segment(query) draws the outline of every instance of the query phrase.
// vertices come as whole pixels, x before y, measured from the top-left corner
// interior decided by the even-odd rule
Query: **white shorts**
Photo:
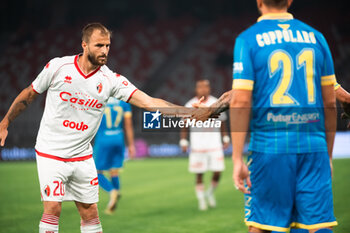
[[[217,172],[222,171],[225,169],[224,158],[224,154],[222,150],[216,150],[218,151],[202,152],[191,152],[189,156],[189,171],[192,173],[203,173],[207,171],[212,171]]]
[[[99,190],[96,167],[93,158],[81,161],[68,162],[60,161],[55,159],[47,158],[37,155],[36,157],[39,181],[42,201],[54,201],[58,202],[67,201],[76,201],[88,204],[97,203],[99,198]]]

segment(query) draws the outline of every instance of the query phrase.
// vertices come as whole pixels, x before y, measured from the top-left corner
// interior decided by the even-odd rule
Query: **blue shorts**
[[[125,146],[124,141],[124,140],[117,136],[106,136],[99,140],[95,141],[94,150],[94,158],[97,170],[109,170],[115,168],[123,168]]]
[[[296,228],[311,229],[336,226],[337,224],[334,216],[333,205],[332,182],[328,152],[319,152],[303,154],[269,154],[253,152],[248,158],[248,163],[252,185],[251,190],[251,194],[245,196],[245,219],[246,225],[266,230],[281,232],[285,232],[291,227]]]

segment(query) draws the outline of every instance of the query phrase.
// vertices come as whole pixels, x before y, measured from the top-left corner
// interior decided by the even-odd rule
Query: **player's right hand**
[[[6,127],[4,123],[0,123],[0,146],[4,147],[3,146],[5,145],[5,141],[7,137],[8,133],[7,126]]]
[[[187,146],[181,146],[182,153],[183,151],[184,153],[187,152],[188,148]]]
[[[250,178],[249,171],[247,165],[241,160],[239,161],[234,161],[233,178],[234,184],[236,188],[245,194],[250,194],[251,183]]]

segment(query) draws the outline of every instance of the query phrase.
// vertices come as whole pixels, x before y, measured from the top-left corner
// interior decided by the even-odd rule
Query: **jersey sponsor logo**
[[[241,62],[234,62],[233,67],[234,74],[235,73],[239,73],[243,72],[243,63]]]
[[[88,129],[88,125],[85,125],[84,122],[77,123],[73,121],[65,120],[63,122],[63,126],[68,128],[68,127],[72,129],[77,129],[75,130],[81,131],[79,130],[83,131]]]
[[[126,86],[128,86],[128,82],[127,81],[123,81],[122,84]]]
[[[294,112],[291,114],[284,115],[282,114],[278,114],[276,115],[270,112],[267,115],[267,122],[279,123],[294,124],[302,124],[319,122],[320,120],[320,113],[316,112],[308,113],[300,113]]]
[[[97,90],[99,94],[102,92],[102,86],[103,88],[102,83],[99,82],[97,85]]]
[[[97,176],[96,178],[92,179],[90,182],[91,185],[96,186],[99,184]]]
[[[71,106],[76,109],[81,110],[89,110],[89,107],[93,108],[97,108],[99,109],[103,107],[103,104],[98,102],[98,100],[96,99],[94,99],[89,96],[85,94],[79,93],[74,93],[79,96],[79,95],[82,97],[79,97],[75,96],[68,92],[61,92],[60,95],[61,100],[67,102],[71,103]]]
[[[50,188],[47,184],[44,188],[44,192],[46,196],[50,196]]]
[[[70,84],[72,83],[72,77],[68,76],[66,76],[64,82]]]

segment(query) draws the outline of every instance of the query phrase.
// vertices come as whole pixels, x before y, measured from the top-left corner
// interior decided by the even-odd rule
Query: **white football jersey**
[[[38,154],[48,157],[55,157],[73,160],[92,155],[92,147],[90,143],[97,131],[101,121],[107,101],[111,96],[126,102],[130,99],[133,93],[138,89],[124,77],[111,71],[108,67],[104,65],[87,75],[82,72],[78,64],[79,55],[52,59],[33,82],[32,85],[34,91],[40,94],[47,90],[45,107],[38,134],[35,148]]]
[[[190,147],[192,152],[206,152],[218,150],[222,150],[223,148],[222,142],[221,131],[219,128],[204,128],[200,129],[196,128],[195,130],[190,130]],[[202,103],[208,107],[217,101],[217,98],[213,97],[214,96],[209,96],[206,102]],[[192,107],[192,104],[198,102],[198,98],[194,97],[185,104],[185,107]],[[228,118],[227,117],[225,113],[221,113],[219,118],[216,120],[224,121]]]

